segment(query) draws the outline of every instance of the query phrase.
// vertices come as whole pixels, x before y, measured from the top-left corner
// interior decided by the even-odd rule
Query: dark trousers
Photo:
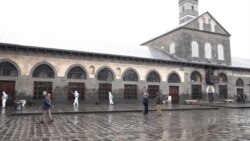
[[[148,105],[145,105],[144,103],[144,107],[143,114],[148,114]]]

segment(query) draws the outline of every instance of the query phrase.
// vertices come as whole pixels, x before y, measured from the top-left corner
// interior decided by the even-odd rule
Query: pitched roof
[[[181,29],[186,28],[187,25],[193,22],[202,16],[206,14],[207,14],[212,17],[219,26],[225,31],[228,36],[231,36],[231,34],[217,21],[208,11],[195,18],[189,21],[179,25],[175,28],[174,28],[171,30],[167,32],[162,34],[159,36],[153,38],[141,44],[142,45],[144,45],[150,42],[160,38],[169,34],[173,32]],[[216,33],[212,32],[210,32],[214,34]],[[203,32],[208,32],[206,31],[205,31]]]
[[[250,59],[241,58],[237,57],[232,57],[232,67],[246,68],[250,68]]]
[[[129,57],[144,58],[149,59],[164,60],[168,60],[170,61],[174,59],[169,55],[158,48],[145,46],[115,43],[111,43],[96,41],[86,41],[72,40],[66,39],[58,41],[45,39],[34,39],[22,37],[8,36],[1,36],[0,34],[0,43],[14,44],[24,46],[32,47],[36,47],[52,49],[56,49],[72,51],[76,51],[90,53],[113,55]]]

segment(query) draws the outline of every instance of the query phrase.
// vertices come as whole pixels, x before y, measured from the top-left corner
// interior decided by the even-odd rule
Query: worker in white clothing
[[[8,99],[8,96],[5,92],[4,90],[2,93],[2,108],[5,108],[6,104],[6,100]]]
[[[78,100],[79,98],[79,94],[76,89],[74,93],[73,93],[75,97],[75,99],[73,105],[76,106],[74,105],[78,106],[79,105]]]
[[[112,105],[114,104],[113,100],[113,96],[111,92],[109,92],[109,104]]]

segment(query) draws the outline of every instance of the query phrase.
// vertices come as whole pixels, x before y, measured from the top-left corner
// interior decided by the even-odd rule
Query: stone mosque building
[[[168,32],[143,43],[137,46],[127,46],[116,44],[94,43],[75,43],[74,45],[66,44],[51,44],[47,43],[33,44],[28,44],[23,41],[13,41],[2,38],[0,40],[0,92],[5,91],[9,94],[8,104],[12,105],[15,99],[19,99],[29,95],[35,100],[41,99],[44,91],[51,93],[53,101],[65,102],[73,99],[72,91],[79,90],[81,102],[105,102],[108,98],[108,91],[112,92],[116,101],[124,102],[134,100],[140,101],[142,96],[143,92],[147,91],[152,99],[156,96],[156,92],[160,92],[164,95],[172,96],[172,103],[177,104],[184,103],[184,100],[191,99],[196,99],[202,102],[217,102],[229,98],[233,99],[236,94],[245,94],[249,95],[250,67],[249,61],[245,59],[231,58],[230,39],[230,33],[208,12],[199,15],[198,10],[198,0],[179,0],[179,21],[180,25],[176,28]],[[68,50],[63,49],[63,46],[72,46],[72,49]]]

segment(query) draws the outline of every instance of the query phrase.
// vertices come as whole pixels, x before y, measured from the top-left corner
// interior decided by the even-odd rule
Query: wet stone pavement
[[[232,109],[222,108],[218,110],[174,111],[164,111],[162,116],[156,116],[155,111],[149,112],[149,114],[145,116],[141,113],[109,113],[87,114],[53,115],[55,122],[40,124],[40,115],[18,116],[11,116],[10,121],[0,128],[0,140],[6,140],[27,141],[31,140],[38,141],[60,140],[103,141],[209,141],[245,141],[250,140],[250,109]]]

